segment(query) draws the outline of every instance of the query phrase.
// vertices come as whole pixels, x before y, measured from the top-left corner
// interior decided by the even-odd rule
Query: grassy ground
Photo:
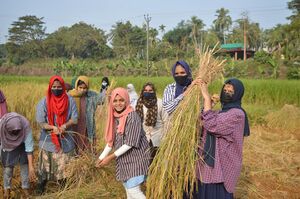
[[[300,92],[299,81],[273,80],[243,80],[245,84],[246,90],[244,101],[244,107],[247,111],[249,115],[251,126],[251,136],[245,139],[243,166],[242,173],[236,193],[235,197],[243,199],[249,198],[299,198],[300,171],[300,113],[299,109],[300,105]],[[93,167],[94,160],[97,156],[88,155],[81,158],[73,163],[70,171],[73,175],[69,183],[69,189],[59,190],[56,184],[52,183],[48,185],[47,194],[42,198],[125,198],[124,191],[121,184],[115,180],[114,163],[103,169],[97,169]],[[44,95],[47,88],[47,83],[50,77],[26,77],[0,76],[0,89],[5,93],[10,111],[15,111],[22,114],[30,120],[33,129],[35,142],[39,136],[39,128],[35,121],[35,108],[37,103]],[[117,85],[124,86],[128,83],[133,83],[139,91],[143,83],[150,80],[157,85],[158,95],[162,96],[163,90],[167,83],[173,82],[171,78],[164,77],[160,78],[128,77],[116,77]],[[104,146],[103,131],[105,120],[105,110],[100,106],[96,114],[98,141],[98,154]],[[16,197],[19,197],[20,191],[18,170],[13,181],[14,186],[13,190]],[[100,86],[101,77],[92,79],[92,88],[97,91]],[[213,84],[210,88],[213,93],[218,93],[221,85],[221,81]],[[2,179],[0,182],[0,197],[2,192]],[[35,155],[36,164],[38,150],[36,150]],[[0,178],[2,178],[2,169],[0,166]],[[70,83],[70,77],[65,79]]]

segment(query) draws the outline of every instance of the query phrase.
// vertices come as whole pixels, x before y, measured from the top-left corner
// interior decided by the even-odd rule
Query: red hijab
[[[47,112],[48,120],[49,124],[55,126],[55,122],[56,122],[56,126],[59,127],[66,123],[68,112],[68,97],[65,91],[65,84],[63,79],[59,76],[52,76],[50,79],[46,98],[47,102]],[[54,82],[55,81],[59,81],[62,87],[63,91],[62,95],[59,96],[55,96],[51,91],[52,86]],[[60,143],[57,135],[52,132],[51,133],[51,138],[53,143],[56,147],[57,151],[59,151],[61,147],[60,148]],[[54,121],[54,114],[56,117],[56,121]]]
[[[126,89],[122,88],[118,87],[120,88],[117,88],[112,91],[109,103],[108,112],[108,117],[106,127],[105,139],[108,145],[111,147],[113,146],[114,138],[115,132],[114,134],[115,124],[114,119],[119,117],[119,124],[117,128],[117,132],[121,134],[123,134],[125,129],[126,120],[129,113],[133,111],[133,109],[130,105],[130,101],[128,92]],[[114,109],[113,105],[113,101],[117,95],[121,96],[124,100],[125,98],[126,106],[125,104],[126,107],[124,111],[120,113],[117,113]]]

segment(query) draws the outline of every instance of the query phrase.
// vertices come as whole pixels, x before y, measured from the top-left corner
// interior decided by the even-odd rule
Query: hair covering
[[[69,91],[69,93],[74,99],[77,107],[78,115],[79,117],[81,113],[80,112],[80,97],[82,96],[82,92],[79,92],[78,89],[78,82],[81,81],[85,83],[88,89],[89,87],[89,78],[86,76],[79,76],[76,81],[75,86],[75,88],[74,89]]]
[[[102,79],[102,83],[103,81],[107,82],[108,87],[110,85],[108,77],[103,77]]]
[[[50,125],[58,126],[59,127],[66,123],[68,111],[68,96],[65,91],[65,84],[63,79],[59,76],[52,76],[50,79],[46,98],[47,102],[47,111],[48,121]],[[60,82],[63,90],[63,92],[60,96],[56,96],[52,94],[51,89],[53,84],[56,80]],[[57,135],[53,132],[51,132],[51,139],[57,150],[58,152],[60,149],[60,143]],[[54,121],[54,114],[56,118],[56,121]]]
[[[221,99],[222,108],[221,112],[225,112],[231,109],[232,108],[236,108],[240,109],[244,112],[245,116],[245,120],[244,131],[243,133],[245,137],[250,135],[250,131],[248,119],[247,114],[243,108],[241,106],[241,101],[244,94],[244,88],[243,83],[239,80],[235,78],[232,78],[225,81],[221,91],[220,99]],[[205,154],[204,161],[210,166],[214,166],[215,150],[215,141],[216,143],[215,137],[212,133],[208,131],[207,134],[206,141],[204,147]],[[224,96],[223,91],[225,84],[231,84],[234,88],[234,93],[232,102],[226,103],[224,101]]]
[[[248,119],[246,111],[242,108],[241,103],[242,98],[244,94],[244,86],[242,82],[239,79],[233,78],[226,80],[223,86],[221,91],[220,98],[222,106],[222,112],[225,112],[232,108],[236,108],[240,109],[244,112],[245,116],[245,123],[244,132],[244,136],[248,136],[250,135],[250,131]],[[232,102],[226,103],[225,104],[223,100],[224,98],[223,91],[225,84],[231,84],[234,88],[234,93]]]
[[[136,101],[138,100],[138,96],[135,90],[134,85],[130,83],[130,84],[127,85],[127,90],[129,95],[130,103],[133,107],[134,106]]]
[[[90,85],[89,84],[89,78],[86,76],[79,76],[76,81],[75,86],[76,91],[78,88],[78,82],[80,81],[84,82],[88,89]]]
[[[129,95],[126,89],[120,87],[118,88],[117,88],[112,91],[109,103],[108,112],[107,122],[106,126],[105,139],[108,145],[112,147],[113,145],[115,133],[114,134],[115,124],[114,118],[119,118],[119,123],[117,127],[117,133],[123,134],[125,129],[126,120],[129,113],[133,111],[133,108],[130,106]],[[114,109],[113,104],[114,98],[118,95],[124,99],[126,108],[121,113],[117,113]]]
[[[0,117],[1,119],[3,115],[7,113],[7,106],[6,99],[2,91],[0,89]]]
[[[2,119],[0,121],[0,138],[2,146],[2,148],[8,151],[11,151],[18,147],[19,145],[25,141],[28,132],[28,128],[30,128],[30,125],[28,120],[23,116],[19,114],[14,112],[10,112],[3,115]],[[14,135],[13,131],[18,131],[18,133]]]
[[[109,86],[110,85],[108,77],[103,77],[101,83],[101,87],[100,92],[104,91],[102,90],[107,90],[107,89]],[[104,82],[108,83],[105,85],[103,85],[103,81]]]
[[[192,72],[190,66],[183,60],[179,60],[173,65],[172,70],[172,75],[174,79],[175,77],[175,73],[176,67],[177,65],[181,65],[185,70],[187,75],[188,81],[187,80],[186,85],[181,85],[176,82],[175,98],[181,94],[183,93],[186,88],[186,87],[190,85],[192,81]]]
[[[145,125],[148,126],[155,126],[157,121],[157,114],[158,110],[157,101],[156,91],[153,83],[149,82],[145,84],[144,85],[140,94],[140,96],[137,102],[136,109],[136,111],[141,118],[142,121],[144,121],[144,113],[143,106],[144,104],[147,108],[147,111],[145,121]],[[151,99],[145,99],[144,94],[143,96],[144,91],[147,86],[149,86],[153,89],[155,97]]]

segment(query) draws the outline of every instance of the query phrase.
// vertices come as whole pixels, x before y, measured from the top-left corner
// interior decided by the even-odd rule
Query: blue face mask
[[[63,94],[63,89],[51,89],[51,92],[54,94],[52,95],[59,96]]]
[[[155,93],[147,92],[143,92],[143,97],[146,99],[151,99],[155,98]]]

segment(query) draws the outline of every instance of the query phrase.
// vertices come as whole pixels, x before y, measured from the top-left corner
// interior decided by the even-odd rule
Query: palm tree
[[[192,32],[193,40],[197,48],[198,47],[199,47],[198,45],[199,37],[202,37],[201,31],[204,27],[205,25],[202,20],[197,18],[196,16],[192,16],[190,20],[188,21],[190,26],[192,27]],[[200,38],[200,41],[202,45],[202,38]]]
[[[232,20],[230,16],[228,15],[229,11],[230,10],[223,8],[221,8],[216,11],[217,14],[214,16],[217,16],[217,20],[216,18],[213,22],[215,26],[215,29],[220,37],[221,39],[223,36],[223,43],[226,43],[225,31],[228,31],[230,27],[232,24]]]
[[[166,26],[162,24],[159,26],[159,30],[161,31],[162,35],[165,33],[165,28]]]

